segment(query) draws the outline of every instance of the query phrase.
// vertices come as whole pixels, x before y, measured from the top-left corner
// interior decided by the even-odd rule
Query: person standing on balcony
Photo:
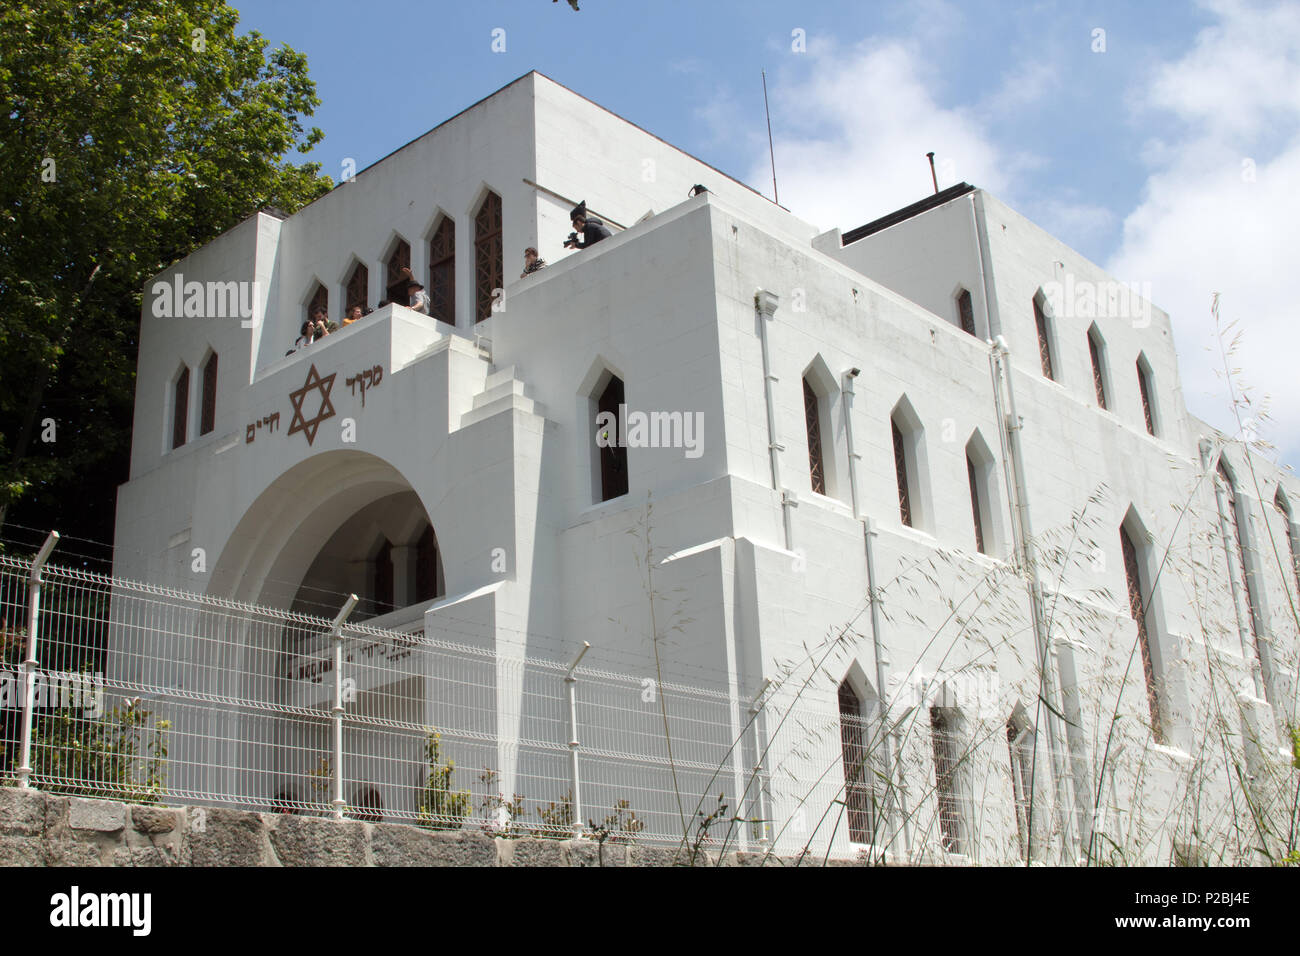
[[[415,311],[428,315],[432,315],[429,297],[422,284],[416,279],[408,266],[401,269],[401,273],[407,277],[407,292],[409,296],[408,307]]]

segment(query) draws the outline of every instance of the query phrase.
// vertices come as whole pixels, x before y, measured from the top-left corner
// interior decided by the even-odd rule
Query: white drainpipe
[[[1010,460],[1010,489],[1017,564],[1028,572],[1032,622],[1040,667],[1048,746],[1063,853],[1073,845],[1073,812],[1069,790],[1070,780],[1062,762],[1062,734],[1058,715],[1061,711],[1056,692],[1057,678],[1045,610],[1045,603],[1039,568],[1036,557],[1020,438],[1022,423],[1016,410],[1009,350],[1003,337],[998,336],[991,350],[990,359],[995,404],[997,408],[1000,437]],[[1062,862],[1074,862],[1068,856]]]
[[[876,533],[873,521],[869,518],[862,519],[868,584],[877,694],[882,722],[888,726],[889,714],[886,697],[889,662],[883,641],[875,576],[873,538]],[[898,822],[890,812],[895,793],[897,793],[901,815],[901,826],[895,826],[894,836],[901,831],[905,855],[910,855],[910,830],[908,824],[903,774],[894,754],[901,754],[901,740],[895,739],[892,748],[889,734],[881,734],[881,742],[886,769],[891,781],[883,813],[888,827],[890,821]],[[842,392],[852,509],[855,518],[859,517],[857,466],[860,455],[856,454],[853,437],[852,400],[855,393],[853,385],[861,370],[852,368],[842,376]],[[899,732],[895,726],[894,734],[896,738]]]
[[[772,488],[781,494],[782,515],[784,534],[784,545],[787,552],[793,549],[790,509],[797,506],[797,500],[791,492],[780,485],[779,454],[785,447],[779,443],[774,407],[773,384],[778,380],[771,371],[767,326],[779,304],[779,297],[773,293],[760,289],[755,292],[755,310],[759,325],[764,379],[764,389],[768,432]]]

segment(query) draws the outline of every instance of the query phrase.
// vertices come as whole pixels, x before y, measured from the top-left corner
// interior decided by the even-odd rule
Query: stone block
[[[16,787],[0,787],[0,835],[38,835],[45,829],[46,795],[34,790],[22,790]]]
[[[365,823],[289,815],[270,817],[274,822],[267,832],[270,843],[280,864],[284,866],[363,866],[367,864]]]
[[[135,806],[130,809],[133,828],[138,832],[150,835],[155,835],[174,832],[182,827],[184,818],[184,810],[149,806]]]
[[[121,802],[73,797],[69,799],[68,814],[69,826],[75,830],[85,830],[106,833],[113,833],[124,829],[126,822],[126,807]]]
[[[18,836],[0,835],[0,867],[24,867],[41,866],[45,864],[43,847],[38,836]]]
[[[492,838],[478,831],[424,831],[414,827],[392,824],[378,824],[373,826],[371,834],[371,852],[376,866],[496,866],[498,862],[497,846]]]
[[[221,808],[189,808],[187,816],[187,829],[182,860],[187,865],[210,867],[275,865],[266,833],[266,827],[260,815],[252,812]]]

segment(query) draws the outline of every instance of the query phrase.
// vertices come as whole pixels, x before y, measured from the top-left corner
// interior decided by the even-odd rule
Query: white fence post
[[[576,669],[583,657],[590,648],[589,642],[584,642],[582,648],[573,661],[565,677],[569,714],[570,739],[568,744],[570,751],[570,766],[572,801],[572,824],[574,837],[581,837],[583,833],[578,757],[579,740],[577,734],[576,699]]]
[[[40,614],[41,578],[42,568],[60,537],[57,531],[51,531],[32,563],[29,574],[29,608],[27,642],[27,654],[23,664],[24,692],[20,765],[18,769],[18,786],[23,789],[30,789],[32,732],[35,682],[37,664],[36,652],[38,641]]]
[[[753,772],[753,783],[757,784],[756,800],[751,797],[751,808],[757,803],[757,817],[759,821],[759,834],[758,844],[765,852],[770,845],[768,812],[763,774],[762,741],[759,729],[759,719],[763,706],[760,702],[771,683],[771,678],[765,678],[757,693],[753,697],[748,710],[755,757]]]
[[[358,603],[357,594],[350,594],[342,609],[333,621],[331,633],[334,647],[334,702],[333,713],[334,747],[334,798],[332,802],[335,818],[343,820],[345,801],[343,795],[343,681],[342,673],[343,651],[342,625]]]

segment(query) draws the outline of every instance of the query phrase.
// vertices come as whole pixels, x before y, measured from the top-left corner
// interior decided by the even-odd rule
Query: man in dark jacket
[[[585,199],[571,211],[571,221],[577,238],[564,243],[566,248],[584,249],[612,235],[611,231],[604,224],[600,219],[588,215],[586,208]]]

